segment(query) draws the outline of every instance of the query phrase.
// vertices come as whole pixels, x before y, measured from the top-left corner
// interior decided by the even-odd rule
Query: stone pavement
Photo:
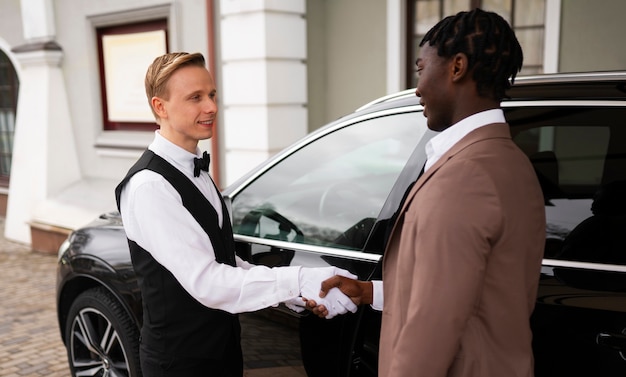
[[[56,317],[55,289],[56,279],[56,256],[34,252],[27,246],[6,240],[3,236],[4,232],[4,217],[0,219],[0,377],[33,377],[37,376],[60,377],[70,377],[65,349],[62,343]],[[299,342],[297,331],[287,318],[268,316],[266,312],[241,314],[242,332],[242,343],[245,367],[244,377],[302,377],[306,376],[301,364]]]
[[[54,286],[55,278],[55,256],[31,253],[28,247],[18,244],[9,242],[3,239],[0,250],[0,376],[7,377],[40,376],[63,377],[69,376],[66,354],[62,345],[58,327],[56,323]]]

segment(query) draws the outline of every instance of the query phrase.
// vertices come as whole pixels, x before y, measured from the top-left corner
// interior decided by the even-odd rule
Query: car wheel
[[[102,288],[94,288],[86,291],[79,295],[73,303],[70,309],[66,326],[65,337],[72,376],[117,376],[140,377],[141,373],[139,361],[139,331],[127,314],[120,303],[108,292]]]

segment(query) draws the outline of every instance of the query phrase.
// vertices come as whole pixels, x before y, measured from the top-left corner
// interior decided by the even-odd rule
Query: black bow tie
[[[194,158],[194,177],[198,177],[200,175],[200,171],[202,170],[208,172],[210,160],[210,155],[205,151],[204,150],[202,158]]]

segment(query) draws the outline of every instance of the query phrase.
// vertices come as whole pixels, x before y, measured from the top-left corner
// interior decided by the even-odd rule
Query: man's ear
[[[452,58],[452,78],[454,82],[460,81],[465,78],[468,73],[468,59],[465,53],[456,53]]]
[[[165,108],[163,99],[155,96],[151,98],[151,105],[154,110],[154,111],[159,118],[167,118],[167,112]]]

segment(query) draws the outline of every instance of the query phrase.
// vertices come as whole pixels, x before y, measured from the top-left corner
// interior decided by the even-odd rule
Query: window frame
[[[112,35],[127,35],[144,32],[153,31],[164,31],[165,35],[165,51],[169,52],[169,43],[168,22],[167,18],[153,19],[155,20],[142,21],[118,25],[97,27],[96,32],[98,56],[99,81],[100,85],[103,131],[153,131],[159,128],[155,121],[145,122],[119,121],[112,121],[109,115],[108,100],[108,96],[106,84],[106,69],[104,60],[103,41],[104,37]]]
[[[17,106],[19,87],[19,79],[16,70],[7,54],[0,50],[0,78],[5,78],[6,82],[0,81],[0,110],[13,114],[14,123],[17,111]],[[13,138],[15,130],[15,124],[13,124],[13,130],[9,129],[0,131],[7,134],[11,133],[8,140],[3,137],[0,138],[4,145],[0,149],[0,162],[4,164],[4,160],[8,160],[8,169],[5,175],[4,169],[0,169],[0,187],[8,188],[10,180],[12,154],[13,142]],[[5,103],[10,106],[1,107]]]
[[[418,51],[415,47],[416,43],[422,39],[424,35],[415,34],[414,31],[417,20],[415,19],[417,2],[424,1],[435,1],[439,3],[439,19],[443,19],[446,15],[444,11],[446,0],[406,0],[406,16],[405,75],[405,84],[407,88],[412,88],[416,86],[417,80],[415,73],[415,63]],[[543,45],[539,50],[543,56],[542,62],[538,65],[525,63],[522,68],[522,72],[527,71],[541,73],[546,71],[545,45],[551,42],[547,40],[547,35],[548,31],[546,27],[545,16],[549,11],[547,1],[544,2],[544,19],[543,24],[516,26],[516,2],[522,0],[509,0],[511,6],[510,23],[514,31],[536,30],[543,29]],[[483,7],[483,0],[466,0],[468,5],[467,10]]]

